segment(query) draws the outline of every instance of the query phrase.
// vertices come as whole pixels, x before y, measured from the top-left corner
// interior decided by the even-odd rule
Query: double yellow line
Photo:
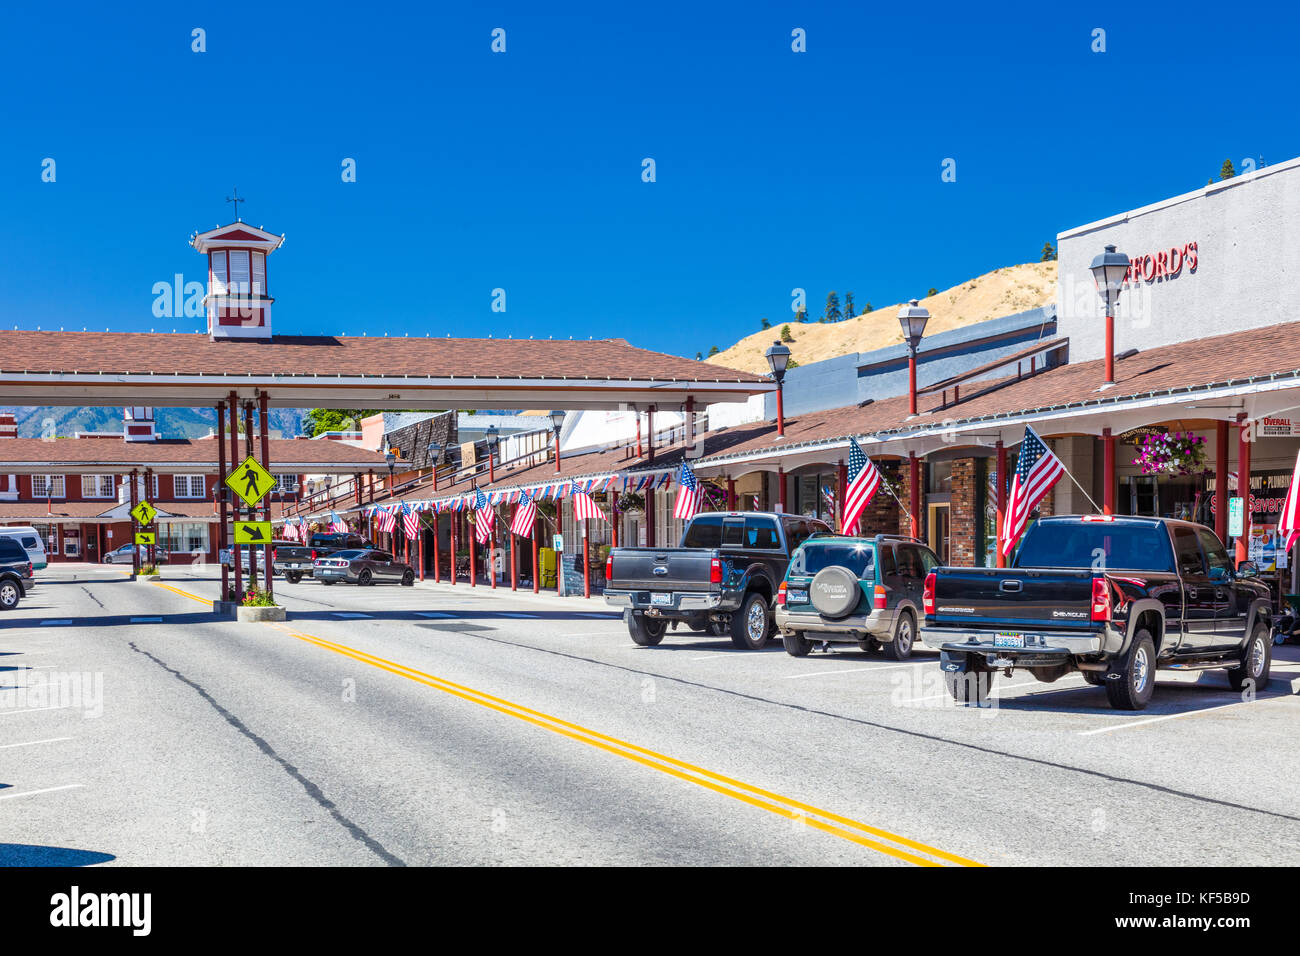
[[[302,641],[541,728],[788,819],[901,860],[923,866],[978,866],[982,864],[885,830],[728,777],[489,694],[350,647],[276,623],[267,624]]]

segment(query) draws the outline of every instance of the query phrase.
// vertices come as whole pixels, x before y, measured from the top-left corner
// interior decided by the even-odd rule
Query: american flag
[[[420,523],[419,514],[414,508],[410,508],[407,504],[403,503],[402,507],[403,513],[403,526],[406,539],[414,539],[417,535]]]
[[[531,538],[533,533],[537,510],[536,501],[525,491],[520,493],[520,499],[512,520],[510,528],[512,533],[521,537]]]
[[[331,516],[330,531],[338,533],[346,533],[348,529],[347,522],[336,513],[331,511]]]
[[[681,520],[691,520],[699,510],[701,502],[701,492],[700,483],[687,463],[683,462],[681,468],[678,480],[680,486],[677,495],[674,510],[674,517]]]
[[[863,451],[854,438],[850,440],[850,453],[847,468],[848,481],[845,493],[844,512],[841,531],[850,534],[857,534],[861,515],[874,496],[879,487],[881,480],[880,472]]]
[[[580,521],[592,518],[607,521],[609,520],[588,492],[577,492],[574,496],[574,509],[575,519]]]
[[[495,518],[495,512],[490,506],[488,498],[481,489],[476,489],[475,505],[476,509],[475,535],[479,544],[485,544],[489,542]]]
[[[828,510],[829,514],[833,515],[836,509],[836,495],[834,489],[827,485],[823,485],[821,489],[822,496]]]
[[[1019,452],[1003,524],[1001,549],[1004,555],[1009,556],[1027,526],[1030,513],[1065,472],[1065,467],[1028,425]]]
[[[394,512],[387,509],[378,509],[378,530],[382,533],[393,533],[396,523],[396,516]]]
[[[1300,533],[1300,498],[1297,493],[1300,488],[1300,455],[1298,455],[1294,471],[1277,527],[1278,538],[1283,542],[1282,550],[1289,552],[1297,537]]]

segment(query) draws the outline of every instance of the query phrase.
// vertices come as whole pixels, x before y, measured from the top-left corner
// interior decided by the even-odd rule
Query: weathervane
[[[236,217],[236,221],[242,221],[242,220],[238,212],[238,204],[242,202],[246,202],[246,199],[238,197],[237,188],[236,186],[233,191],[233,197],[226,197],[226,202],[235,204]]]

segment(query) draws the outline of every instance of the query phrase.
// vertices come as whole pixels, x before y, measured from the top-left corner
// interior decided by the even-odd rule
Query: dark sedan
[[[312,575],[327,586],[340,581],[364,586],[379,583],[399,583],[404,586],[414,585],[416,573],[410,565],[395,559],[391,553],[375,549],[354,549],[339,551],[314,561]]]

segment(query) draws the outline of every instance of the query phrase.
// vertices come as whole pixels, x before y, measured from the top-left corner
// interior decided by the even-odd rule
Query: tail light
[[[315,561],[317,558],[317,553],[316,549],[311,549],[311,560]]]
[[[715,584],[721,584],[723,579],[722,568],[722,563],[720,558],[715,557],[711,559],[710,576],[710,583]]]
[[[607,557],[605,568],[605,577],[607,581],[612,579],[612,554]]]
[[[272,548],[271,556],[273,563],[277,558],[277,554],[278,548]]]
[[[776,600],[776,604],[779,606],[785,606],[787,598],[787,583],[783,580],[778,589]]]
[[[931,615],[935,614],[935,604],[936,576],[936,572],[930,572],[925,579],[923,593],[923,610],[926,615]]]
[[[27,576],[29,577],[33,576],[34,571],[34,567],[33,563],[29,559],[28,565],[28,569]]]
[[[1093,578],[1092,586],[1091,615],[1091,621],[1109,621],[1111,617],[1112,605],[1112,593],[1109,581],[1103,577]]]
[[[882,585],[876,585],[874,589],[874,594],[873,607],[877,610],[882,610],[886,608],[887,594],[887,588]]]

